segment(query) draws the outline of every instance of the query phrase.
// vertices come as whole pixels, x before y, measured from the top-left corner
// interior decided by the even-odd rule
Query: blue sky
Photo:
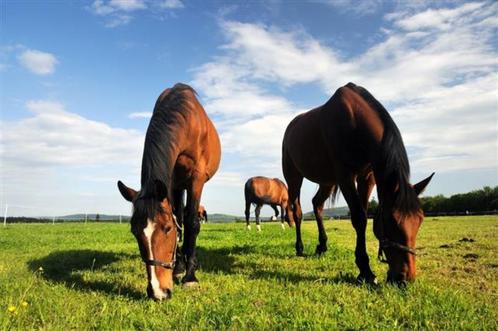
[[[401,130],[409,155],[414,183],[436,170],[436,175],[425,194],[451,194],[498,184],[497,14],[498,5],[490,1],[467,2],[451,1],[356,1],[348,0],[301,2],[272,1],[260,2],[111,0],[113,1],[61,2],[6,1],[2,3],[0,52],[1,162],[1,208],[8,204],[11,215],[60,215],[78,212],[130,214],[130,207],[117,192],[116,181],[120,179],[138,189],[144,135],[155,100],[163,89],[181,81],[193,85],[220,134],[223,152],[221,168],[205,189],[202,202],[209,211],[243,215],[243,184],[247,178],[256,175],[282,177],[280,166],[280,144],[286,125],[295,115],[324,103],[337,88],[351,81],[366,87],[386,106]],[[304,210],[311,210],[311,199],[318,186],[309,182],[304,185],[302,199]],[[270,215],[270,208],[263,208],[263,215]]]

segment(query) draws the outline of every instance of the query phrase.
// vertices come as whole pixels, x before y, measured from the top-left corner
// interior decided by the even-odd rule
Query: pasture
[[[203,224],[198,239],[199,273],[200,287],[196,289],[175,286],[172,300],[157,303],[145,297],[146,278],[143,264],[139,257],[136,243],[127,224],[96,223],[82,224],[14,224],[0,229],[0,329],[44,329],[48,330],[89,329],[109,330],[122,329],[234,330],[385,329],[439,329],[498,330],[498,216],[426,218],[418,236],[417,281],[406,289],[384,284],[387,267],[376,260],[378,243],[373,237],[370,220],[367,231],[367,245],[372,267],[380,282],[378,287],[356,284],[357,269],[354,263],[354,231],[349,221],[325,221],[330,250],[322,257],[313,256],[317,242],[316,222],[304,222],[302,230],[306,257],[296,257],[294,249],[295,233],[293,229],[281,230],[279,223],[263,223],[261,233],[246,230],[244,224]]]

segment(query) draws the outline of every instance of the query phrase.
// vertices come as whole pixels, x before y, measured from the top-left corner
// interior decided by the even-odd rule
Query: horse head
[[[148,284],[147,289],[148,297],[158,300],[171,297],[173,288],[173,269],[175,264],[177,244],[177,227],[176,218],[173,213],[171,205],[169,201],[165,184],[161,181],[155,180],[153,184],[145,188],[138,192],[128,187],[119,180],[118,187],[120,192],[125,199],[133,203],[133,211],[131,219],[131,231],[137,241],[141,257],[145,264]]]

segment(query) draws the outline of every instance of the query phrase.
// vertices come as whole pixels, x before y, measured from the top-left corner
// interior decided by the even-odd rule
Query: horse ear
[[[425,190],[425,189],[427,185],[428,185],[435,173],[433,172],[430,176],[425,179],[414,185],[413,186],[414,189],[418,196],[419,195]]]
[[[119,190],[121,194],[127,201],[132,202],[136,196],[137,195],[137,191],[128,187],[120,181],[118,181],[117,184]]]
[[[155,184],[156,192],[156,196],[160,202],[161,201],[164,200],[167,196],[168,198],[168,191],[166,186],[164,182],[160,180],[156,179],[154,182]]]

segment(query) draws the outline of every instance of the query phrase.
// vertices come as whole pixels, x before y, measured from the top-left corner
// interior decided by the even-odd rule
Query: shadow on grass
[[[68,250],[66,251],[56,251],[42,258],[29,261],[27,263],[29,269],[35,271],[42,267],[43,269],[42,277],[50,281],[64,284],[66,287],[83,291],[96,291],[112,295],[122,295],[134,299],[143,299],[146,295],[127,286],[122,286],[111,279],[109,281],[105,280],[95,280],[87,279],[80,272],[100,270],[113,263],[125,259],[132,259],[136,257],[130,254],[99,251],[93,250]]]
[[[220,272],[227,274],[231,274],[235,273],[233,269],[235,261],[235,255],[243,255],[251,253],[255,251],[253,246],[243,245],[245,246],[239,246],[219,248],[208,248],[200,246],[196,247],[197,255],[198,259],[200,263],[200,269],[204,272],[209,272],[213,273]]]
[[[299,282],[305,282],[318,284],[323,283],[348,284],[354,286],[364,286],[358,282],[356,276],[350,273],[346,273],[340,272],[336,275],[332,277],[324,277],[308,275],[298,270],[270,270],[257,263],[258,255],[265,255],[260,246],[256,247],[246,245],[244,246],[237,246],[230,248],[208,248],[200,246],[197,249],[198,256],[200,263],[200,270],[204,272],[215,273],[220,272],[226,274],[238,274],[247,275],[247,279],[253,279],[276,280],[283,283],[288,282],[294,283]],[[237,255],[246,255],[247,254],[256,253],[255,262],[249,262],[237,263]],[[367,286],[369,290],[375,290],[379,286]],[[311,255],[306,258],[311,258],[315,255]]]

